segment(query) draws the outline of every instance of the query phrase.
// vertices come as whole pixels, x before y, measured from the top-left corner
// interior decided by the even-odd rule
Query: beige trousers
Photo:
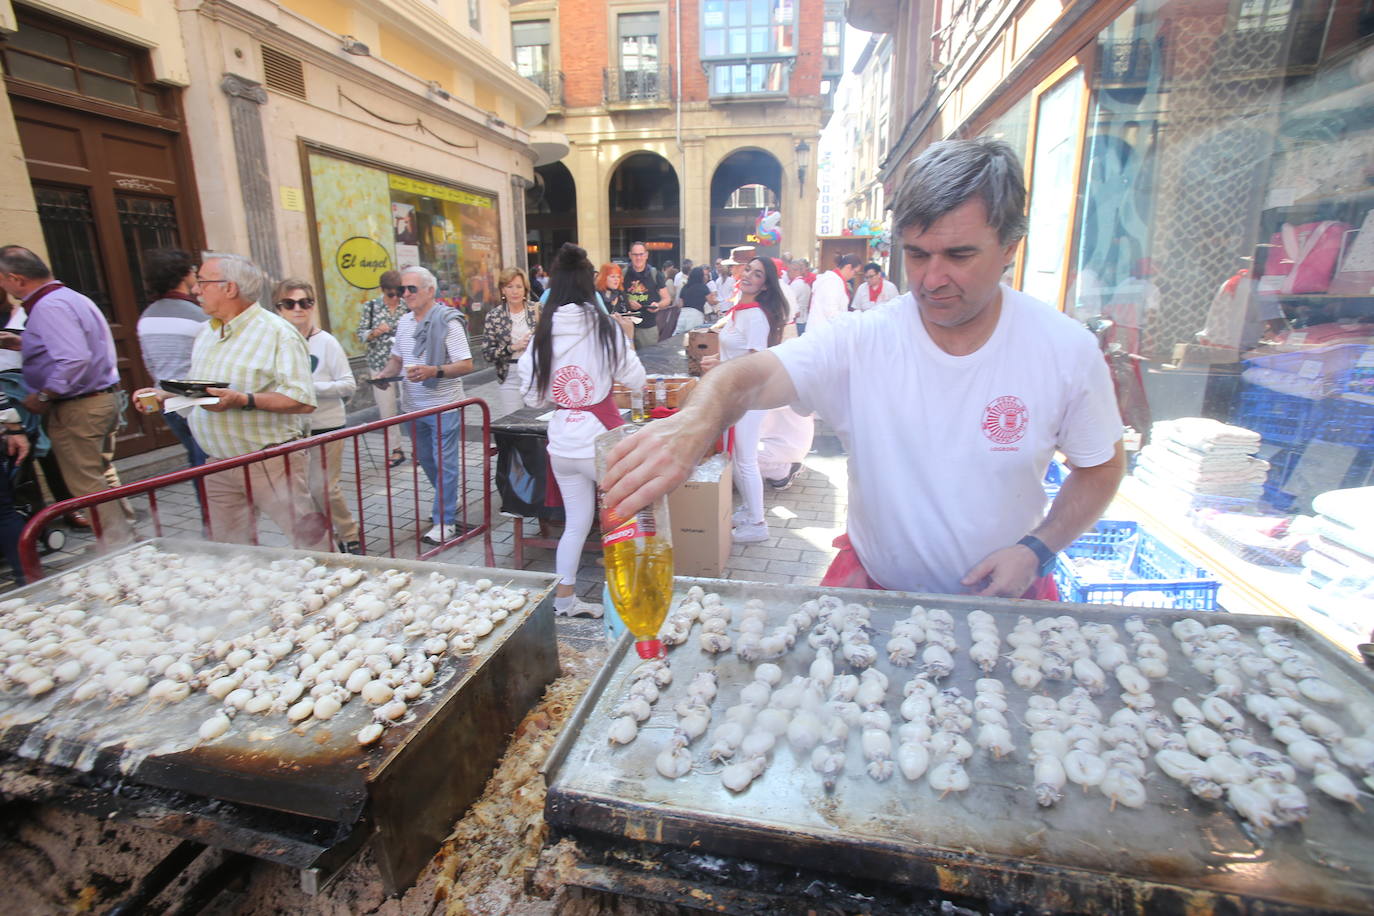
[[[302,454],[308,457],[308,477],[311,496],[317,513],[325,514],[328,506],[327,518],[332,523],[336,540],[348,543],[358,541],[358,525],[352,514],[339,486],[344,449],[349,440],[337,440]],[[320,451],[324,452],[326,468],[322,469],[320,463]]]
[[[309,453],[292,453],[288,472],[284,456],[209,475],[204,479],[207,504],[209,508],[212,538],[218,541],[244,544],[251,543],[259,512],[266,512],[297,548],[327,551],[331,549],[323,515],[317,511],[310,494],[307,469]],[[245,478],[245,469],[251,484],[251,505]]]
[[[115,391],[53,403],[46,419],[46,430],[65,482],[74,496],[86,496],[119,486],[120,481],[113,463],[118,412],[118,397]],[[96,509],[103,539],[110,544],[128,543],[134,536],[131,521],[134,514],[126,501],[101,504]]]

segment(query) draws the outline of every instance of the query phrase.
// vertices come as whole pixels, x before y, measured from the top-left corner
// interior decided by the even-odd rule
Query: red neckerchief
[[[882,283],[876,289],[870,284],[865,284],[868,286],[870,303],[877,303],[878,297],[882,291]]]
[[[757,301],[751,302],[741,302],[731,307],[725,314],[728,317],[736,312],[744,311],[750,309],[761,307]]]
[[[30,317],[39,303],[49,294],[57,289],[62,288],[64,284],[58,281],[52,281],[37,290],[24,300],[22,304]]]
[[[1227,280],[1223,285],[1223,289],[1228,295],[1234,293],[1241,280],[1248,276],[1250,270],[1242,268],[1239,272]]]
[[[177,290],[173,290],[168,292],[160,298],[169,299],[174,299],[188,302],[198,306],[200,304],[197,298],[189,294]]]

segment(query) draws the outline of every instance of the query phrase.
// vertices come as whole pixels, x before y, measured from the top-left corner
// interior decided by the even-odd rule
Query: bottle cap
[[[662,642],[658,639],[650,639],[636,642],[636,650],[639,656],[643,659],[656,659],[665,657],[666,653]]]

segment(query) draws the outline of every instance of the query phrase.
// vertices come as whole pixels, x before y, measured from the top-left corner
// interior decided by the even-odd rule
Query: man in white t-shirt
[[[911,291],[889,304],[720,367],[704,377],[685,410],[621,444],[611,455],[606,502],[624,516],[683,481],[706,446],[745,410],[788,405],[819,414],[838,432],[849,456],[848,533],[835,542],[841,550],[821,584],[1012,597],[1056,597],[1049,571],[1055,555],[1095,522],[1114,496],[1124,469],[1120,421],[1109,375],[1092,336],[1068,316],[999,283],[1025,228],[1025,188],[1014,152],[1002,141],[981,139],[935,143],[908,168],[892,210]],[[1042,476],[1056,448],[1064,452],[1073,468],[1046,516]]]
[[[897,287],[885,277],[882,267],[874,261],[863,266],[864,282],[860,283],[851,301],[850,307],[851,311],[867,311],[895,298],[899,295]]]
[[[811,296],[811,287],[805,279],[810,270],[808,262],[804,259],[798,259],[791,262],[788,267],[788,287],[792,292],[797,307],[796,318],[796,323],[798,334],[804,333],[808,322]]]
[[[461,376],[472,371],[473,365],[465,324],[460,311],[436,302],[437,279],[428,269],[416,266],[402,269],[402,297],[411,310],[398,320],[390,360],[375,376],[379,378],[405,375],[401,385],[402,402],[406,413],[456,402],[464,398]],[[435,492],[432,510],[432,527],[423,538],[427,543],[443,543],[457,536],[456,512],[462,459],[459,412],[453,411],[428,415],[415,420],[413,451]]]
[[[860,260],[857,255],[847,254],[837,258],[835,268],[817,277],[812,285],[812,295],[808,319],[808,328],[814,332],[847,314],[851,298],[848,285],[858,267]]]

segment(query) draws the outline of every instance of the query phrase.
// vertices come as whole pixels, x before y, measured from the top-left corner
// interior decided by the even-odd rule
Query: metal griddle
[[[1004,662],[995,672],[1008,684],[1009,717],[1018,751],[998,762],[978,750],[966,765],[974,785],[964,793],[940,800],[924,781],[912,784],[899,774],[880,784],[863,773],[857,735],[851,733],[847,769],[832,795],[826,795],[817,775],[781,739],[767,771],[739,796],[723,788],[706,753],[714,731],[754,670],[732,654],[708,656],[697,647],[698,624],[687,642],[669,652],[674,677],[634,742],[624,747],[607,743],[611,710],[624,697],[630,673],[640,662],[624,638],[581,703],[546,764],[546,818],[555,828],[602,843],[617,840],[637,862],[654,863],[656,846],[682,847],[701,859],[700,875],[719,872],[717,855],[770,862],[866,881],[1001,904],[1034,912],[1117,913],[1189,912],[1342,913],[1374,911],[1374,823],[1369,815],[1320,794],[1300,775],[1312,809],[1308,820],[1257,842],[1228,807],[1194,798],[1148,760],[1147,807],[1109,811],[1109,799],[1069,784],[1057,806],[1041,809],[1032,797],[1028,730],[1017,721],[1026,708],[1026,692],[1011,684]],[[1356,734],[1374,721],[1374,677],[1305,626],[1291,619],[756,584],[683,578],[677,581],[675,605],[693,583],[720,594],[736,615],[750,597],[766,601],[773,627],[803,601],[827,593],[870,606],[881,668],[891,679],[885,704],[897,729],[903,684],[919,669],[892,667],[882,650],[892,623],[917,603],[952,611],[960,646],[951,683],[971,698],[978,671],[968,658],[969,633],[962,614],[979,607],[994,615],[1004,641],[1019,616],[1059,616],[1114,623],[1127,646],[1124,619],[1140,610],[1170,655],[1170,677],[1151,688],[1159,708],[1174,717],[1168,706],[1180,695],[1198,696],[1213,686],[1185,658],[1167,627],[1182,616],[1233,624],[1250,642],[1257,626],[1273,626],[1299,643],[1353,700],[1342,710],[1313,706]],[[673,709],[695,672],[714,667],[720,678],[711,727],[691,748],[697,769],[676,781],[660,777],[653,764],[677,722]],[[784,684],[806,671],[814,653],[803,639],[781,660]],[[1096,698],[1105,718],[1120,706],[1118,689]],[[1267,728],[1246,714],[1259,744],[1276,745]],[[1039,689],[1058,698],[1074,687],[1071,681]]]
[[[446,655],[426,696],[374,746],[360,748],[354,735],[371,719],[372,708],[355,697],[332,720],[291,728],[283,716],[240,716],[229,735],[210,743],[197,742],[196,729],[221,703],[200,690],[181,703],[155,710],[138,701],[107,709],[100,702],[70,703],[71,684],[37,700],[12,695],[0,698],[0,759],[9,773],[21,772],[47,785],[48,796],[95,813],[112,814],[136,823],[304,869],[307,886],[319,884],[375,833],[377,860],[389,892],[405,888],[432,856],[463,809],[477,797],[506,747],[508,735],[558,673],[550,575],[508,570],[488,570],[427,562],[157,539],[149,543],[167,552],[228,556],[248,553],[269,561],[308,556],[328,566],[362,567],[371,573],[392,569],[474,580],[481,577],[530,589],[530,600],[482,639],[471,656]],[[6,595],[46,604],[68,601],[56,593],[57,575]],[[386,617],[357,628],[359,637],[370,636]],[[255,628],[250,622],[234,628],[237,633]],[[92,562],[119,562],[116,554]]]

